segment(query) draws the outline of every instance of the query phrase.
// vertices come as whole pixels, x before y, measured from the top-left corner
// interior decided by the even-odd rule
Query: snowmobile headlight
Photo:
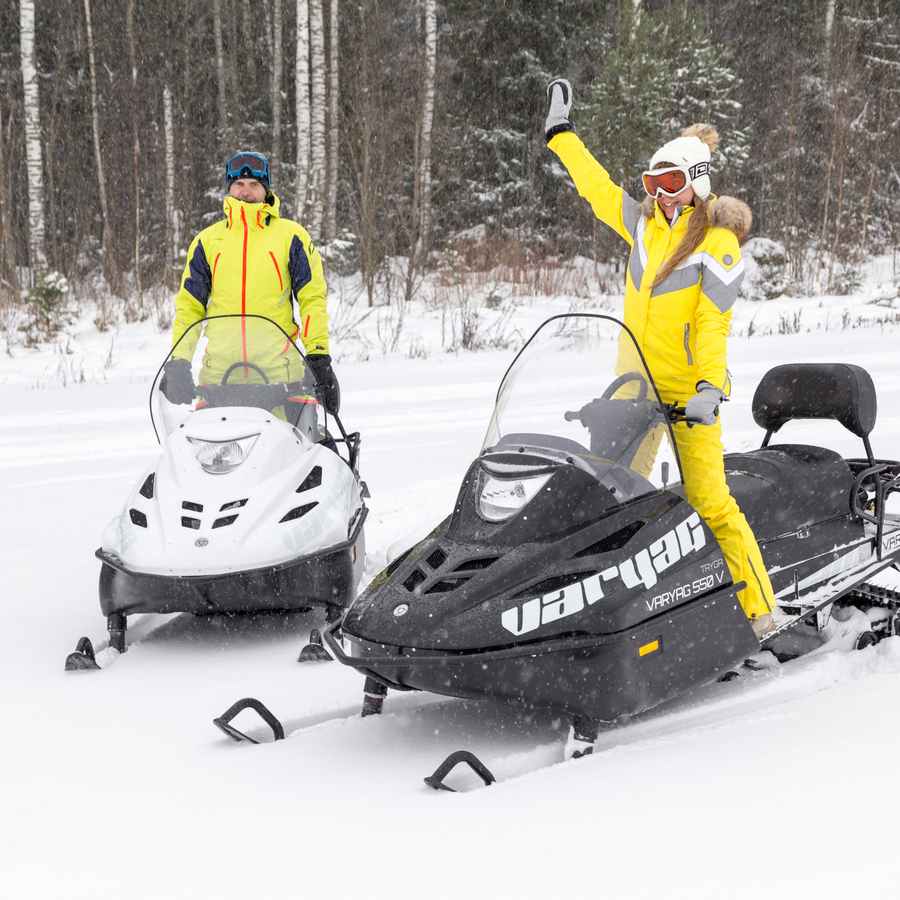
[[[197,458],[203,469],[210,474],[224,474],[232,471],[245,461],[259,436],[258,433],[239,438],[223,441],[211,441],[190,437],[186,438],[192,445]]]
[[[549,472],[538,475],[514,478],[498,478],[487,473],[482,482],[479,498],[479,506],[482,516],[489,521],[498,522],[511,518],[527,504],[547,482],[553,473]]]

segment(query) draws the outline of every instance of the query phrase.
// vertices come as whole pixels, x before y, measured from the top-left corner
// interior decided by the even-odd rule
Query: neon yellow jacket
[[[684,236],[693,207],[685,207],[671,224],[654,202],[652,218],[648,218],[644,206],[611,181],[607,172],[591,155],[579,138],[571,131],[555,135],[548,144],[565,165],[581,196],[589,201],[596,216],[633,246],[627,268],[623,320],[638,341],[651,373],[665,402],[683,402],[695,394],[697,382],[706,381],[727,393],[731,392],[726,368],[726,339],[730,328],[731,312],[745,271],[736,230],[745,238],[751,222],[735,223],[730,215],[717,214],[718,201],[713,195],[709,204],[710,223],[698,248],[656,288],[651,287],[659,271]],[[721,210],[732,210],[735,203],[749,214],[749,208],[732,198],[722,198]]]
[[[267,203],[247,203],[226,195],[223,205],[226,218],[201,231],[191,244],[179,291],[175,300],[176,312],[173,329],[173,346],[190,326],[206,316],[244,314],[264,316],[275,322],[291,337],[302,342],[307,354],[327,354],[329,350],[326,287],[320,255],[306,231],[299,225],[278,215],[280,200],[270,192]],[[197,340],[186,339],[175,352],[176,356],[190,358]],[[300,320],[299,325],[294,320],[292,294],[297,299]],[[217,356],[212,334],[208,333],[210,340],[207,355]],[[219,355],[233,354],[232,348],[220,347]]]

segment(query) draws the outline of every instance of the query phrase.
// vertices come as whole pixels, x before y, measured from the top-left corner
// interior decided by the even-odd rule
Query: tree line
[[[721,132],[721,150],[714,159],[713,191],[740,196],[755,212],[754,234],[772,239],[790,281],[831,291],[872,253],[900,247],[900,8],[895,0],[448,0],[154,0],[13,0],[0,8],[0,296],[14,302],[42,270],[61,272],[83,295],[105,291],[139,310],[146,291],[173,291],[190,236],[221,214],[224,160],[235,150],[256,149],[268,154],[283,213],[306,224],[334,271],[358,271],[369,304],[389,260],[404,260],[401,298],[415,297],[418,281],[448,250],[467,249],[471,264],[489,265],[513,244],[534,259],[579,253],[615,263],[623,250],[598,227],[543,141],[544,91],[550,79],[563,74],[575,85],[575,128],[614,177],[638,197],[640,172],[655,149],[694,121],[710,121]]]

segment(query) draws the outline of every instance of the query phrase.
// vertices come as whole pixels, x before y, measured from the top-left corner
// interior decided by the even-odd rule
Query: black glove
[[[572,89],[570,84],[566,79],[560,78],[551,82],[547,89],[548,107],[548,114],[545,125],[546,137],[547,141],[557,134],[574,129],[568,118],[572,102]]]
[[[312,369],[320,390],[321,400],[327,412],[332,415],[338,414],[340,406],[340,389],[337,379],[331,366],[331,357],[327,354],[316,354],[305,357]]]
[[[196,395],[196,390],[193,380],[190,361],[183,358],[172,358],[164,365],[164,373],[160,382],[160,389],[169,401],[175,404],[190,404]]]

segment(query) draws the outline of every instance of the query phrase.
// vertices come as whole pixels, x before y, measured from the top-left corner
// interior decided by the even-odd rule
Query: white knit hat
[[[690,174],[690,183],[699,198],[705,200],[710,195],[711,185],[709,176],[711,156],[718,144],[718,135],[713,127],[705,125],[695,125],[685,130],[682,136],[663,145],[651,158],[649,168],[653,169],[659,162],[666,162],[672,165],[687,168]]]

